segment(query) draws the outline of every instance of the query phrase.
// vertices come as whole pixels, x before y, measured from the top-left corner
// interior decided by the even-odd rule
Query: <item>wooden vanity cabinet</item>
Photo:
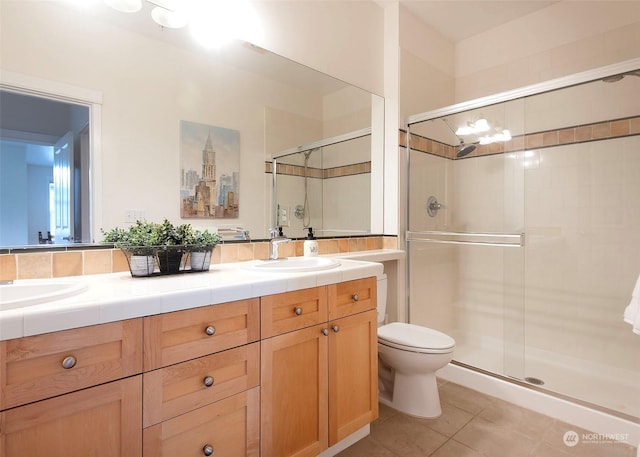
[[[0,342],[0,457],[50,456],[55,457],[195,457],[215,455],[262,457],[315,456],[377,418],[376,278],[361,280],[122,321]]]
[[[123,321],[4,341],[0,343],[0,375],[2,406],[0,414],[0,455],[8,457],[22,457],[39,455],[73,457],[99,456],[118,457],[140,457],[142,453],[141,421],[142,417],[142,319]]]
[[[263,457],[313,457],[376,419],[378,415],[376,299],[376,278],[365,279],[310,289],[309,294],[327,295],[327,315],[320,324],[280,334],[262,340],[261,407],[261,448]],[[263,298],[272,303],[285,303],[290,312],[300,305],[292,300],[291,292]],[[344,317],[328,320],[329,315]]]

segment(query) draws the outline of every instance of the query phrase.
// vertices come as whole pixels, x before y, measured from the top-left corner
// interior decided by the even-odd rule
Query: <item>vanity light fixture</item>
[[[484,117],[473,122],[468,122],[467,125],[459,127],[458,128],[455,133],[456,135],[461,136],[475,134],[489,131],[490,127],[488,121]]]
[[[170,28],[181,28],[187,25],[189,21],[189,15],[184,11],[169,9],[155,2],[149,1],[156,6],[151,11],[151,18],[158,24],[163,27]]]
[[[131,13],[139,11],[142,7],[142,0],[104,0],[105,4],[114,9],[118,11],[127,13]]]
[[[219,47],[235,39],[251,42],[261,41],[261,26],[252,5],[246,0],[231,0],[227,1],[213,0],[144,0],[155,7],[151,10],[151,18],[163,28],[181,28],[189,25],[193,37],[202,45],[209,48]],[[130,13],[139,12],[142,8],[142,0],[104,0],[105,4],[118,11]]]
[[[175,0],[145,0],[154,6],[151,12],[151,17],[158,25],[168,28],[180,28],[186,26],[189,21],[189,15],[187,10],[190,2]],[[105,4],[118,11],[128,13],[134,13],[142,10],[142,0],[104,0]]]

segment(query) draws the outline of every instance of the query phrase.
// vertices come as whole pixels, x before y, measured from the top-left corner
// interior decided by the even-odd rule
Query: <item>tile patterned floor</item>
[[[579,437],[589,432],[490,396],[466,388],[453,383],[440,382],[440,392],[443,415],[436,419],[420,419],[405,415],[380,404],[380,417],[372,424],[369,436],[340,453],[338,457],[636,457],[636,448],[622,443],[609,443],[593,438],[586,442],[582,439],[574,448],[564,445],[563,438],[566,431],[576,431]]]

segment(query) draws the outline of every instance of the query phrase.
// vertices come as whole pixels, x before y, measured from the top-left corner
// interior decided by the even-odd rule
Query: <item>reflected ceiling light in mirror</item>
[[[512,138],[510,131],[505,129],[500,132],[493,135],[487,135],[479,138],[479,144],[484,145],[490,144],[496,142],[505,142],[511,140]]]
[[[468,122],[467,125],[459,127],[458,128],[455,133],[457,135],[462,136],[480,133],[485,132],[491,130],[487,120],[483,118],[473,122]]]
[[[252,43],[260,42],[262,37],[262,29],[256,13],[252,5],[247,0],[223,1],[199,0],[194,3],[192,17],[189,26],[193,37],[198,43],[207,48],[217,48],[237,39]]]
[[[127,13],[131,13],[139,11],[142,7],[142,0],[104,0],[104,3],[110,7],[118,11]]]

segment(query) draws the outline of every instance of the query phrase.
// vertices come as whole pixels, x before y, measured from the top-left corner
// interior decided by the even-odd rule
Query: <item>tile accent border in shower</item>
[[[307,171],[310,178],[325,179],[363,174],[371,172],[371,161],[323,169],[311,167],[307,167]],[[305,177],[304,166],[277,163],[277,174],[284,175]],[[272,162],[266,160],[265,165],[265,173],[272,173]]]
[[[468,158],[526,150],[567,145],[629,136],[640,135],[640,116],[613,120],[533,133],[517,136],[506,142],[498,142],[487,145],[478,145],[476,150],[464,158]],[[454,160],[458,145],[450,145],[426,138],[415,134],[411,134],[412,149]],[[401,147],[407,147],[407,132],[401,130],[399,136],[399,143]]]

